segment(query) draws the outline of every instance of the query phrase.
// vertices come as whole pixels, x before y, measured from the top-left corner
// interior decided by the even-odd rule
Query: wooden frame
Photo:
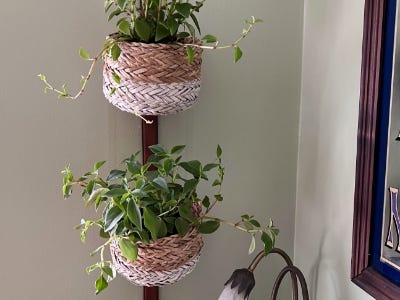
[[[379,273],[371,266],[370,257],[372,225],[372,216],[376,168],[376,153],[381,81],[383,37],[383,27],[385,15],[386,0],[365,0],[364,31],[362,59],[361,84],[359,114],[359,123],[357,143],[357,157],[354,208],[353,241],[351,276],[353,282],[377,299],[381,300],[392,300],[399,299],[400,287],[390,281]]]

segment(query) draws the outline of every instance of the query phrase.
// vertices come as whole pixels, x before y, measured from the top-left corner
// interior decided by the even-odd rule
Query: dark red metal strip
[[[150,146],[158,143],[158,116],[145,116],[146,120],[152,121],[152,124],[148,124],[144,121],[142,121],[142,156],[143,162],[147,161],[151,154],[151,150],[150,152],[149,147]],[[159,300],[159,291],[158,287],[144,287],[143,296],[143,300]]]

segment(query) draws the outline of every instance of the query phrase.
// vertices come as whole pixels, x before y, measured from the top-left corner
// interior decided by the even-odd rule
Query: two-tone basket
[[[110,244],[110,250],[113,264],[117,272],[133,284],[141,286],[161,286],[175,283],[191,272],[192,272],[198,262],[203,244],[202,237],[194,227],[183,238],[176,234],[153,241],[149,244],[138,243],[139,248],[138,257],[135,261],[131,261],[122,256],[117,240]]]
[[[177,44],[150,44],[131,42],[118,42],[121,52],[118,60],[114,61],[111,56],[106,56],[104,60],[103,79],[103,92],[108,101],[122,110],[139,115],[162,115],[173,114],[190,108],[197,100],[200,88],[201,76],[202,49],[197,47],[192,48],[195,55],[193,63],[189,63],[185,47]]]

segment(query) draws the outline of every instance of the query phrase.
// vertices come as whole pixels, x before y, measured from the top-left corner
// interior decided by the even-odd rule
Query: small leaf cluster
[[[197,160],[183,160],[181,154],[185,147],[181,145],[175,146],[170,150],[158,144],[150,147],[152,154],[146,163],[142,164],[138,158],[139,152],[132,155],[123,161],[123,169],[113,169],[103,176],[99,172],[106,161],[96,162],[91,171],[87,172],[82,177],[75,178],[68,165],[63,171],[63,182],[62,191],[64,198],[70,197],[74,188],[78,185],[82,190],[82,197],[86,205],[94,208],[101,216],[96,220],[88,220],[82,219],[77,227],[80,231],[81,242],[86,242],[86,232],[93,227],[98,227],[100,236],[107,240],[90,254],[93,255],[100,254],[99,262],[87,268],[88,273],[98,269],[101,273],[95,283],[96,293],[100,292],[108,286],[108,282],[115,278],[115,271],[111,262],[104,259],[104,250],[111,242],[117,241],[123,256],[130,260],[136,260],[140,244],[147,244],[154,240],[176,234],[183,237],[194,227],[202,234],[209,234],[215,232],[223,223],[248,233],[251,237],[250,254],[255,248],[255,235],[259,233],[266,253],[270,251],[274,245],[278,231],[271,222],[268,226],[263,227],[253,216],[243,215],[240,221],[235,223],[208,215],[214,206],[224,199],[221,192],[225,173],[221,158],[222,154],[221,146],[217,147],[215,161],[204,164]],[[215,190],[212,196],[208,195],[200,197],[197,191],[198,186],[201,182],[208,183],[211,190]]]

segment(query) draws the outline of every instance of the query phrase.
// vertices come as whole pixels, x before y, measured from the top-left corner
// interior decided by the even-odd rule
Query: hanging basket
[[[194,227],[183,238],[178,235],[173,235],[159,239],[147,245],[138,242],[139,249],[138,257],[135,261],[131,261],[122,256],[117,240],[110,244],[110,249],[113,263],[117,272],[133,284],[141,286],[161,286],[175,283],[188,274],[193,271],[199,259],[201,249],[203,245],[203,241],[201,236]]]
[[[183,46],[175,44],[150,44],[130,42],[118,42],[121,52],[117,62],[109,56],[104,58],[103,81],[103,92],[108,101],[122,110],[139,115],[162,115],[173,114],[190,108],[197,100],[200,88],[201,63],[202,48],[193,48],[195,55],[194,61],[189,65],[186,50]],[[115,75],[119,76],[120,82],[116,82]]]

